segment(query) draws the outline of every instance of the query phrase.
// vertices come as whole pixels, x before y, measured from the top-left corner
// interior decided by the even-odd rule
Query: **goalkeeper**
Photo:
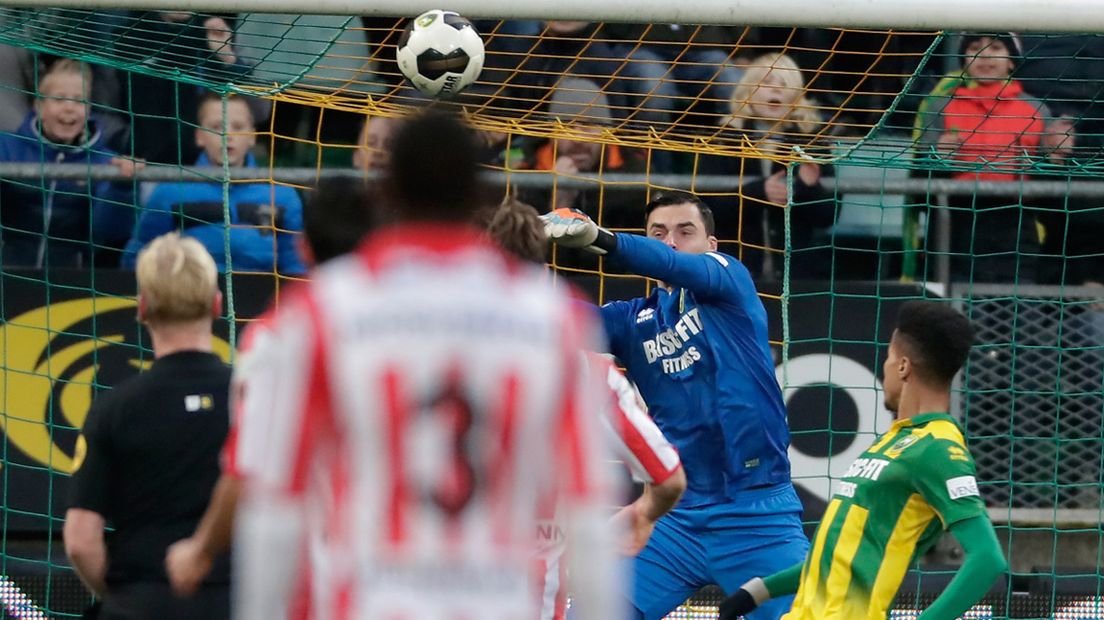
[[[793,620],[866,619],[885,618],[909,566],[949,529],[965,550],[965,562],[944,592],[920,616],[920,620],[948,620],[960,617],[983,596],[1007,566],[977,487],[974,465],[961,431],[949,413],[951,382],[966,358],[973,336],[969,320],[943,303],[914,301],[903,304],[883,369],[886,407],[896,413],[896,421],[851,467],[841,479],[818,527],[811,552],[804,561],[763,579],[752,579],[721,605],[721,620],[734,620],[774,597],[796,593],[793,608],[786,617]]]
[[[747,269],[734,258],[716,252],[712,210],[697,197],[682,191],[662,194],[646,206],[646,237],[607,232],[578,211],[559,209],[543,216],[548,237],[555,243],[605,254],[620,268],[663,281],[650,297],[608,303],[600,308],[611,351],[626,366],[662,432],[679,451],[688,482],[684,497],[673,511],[658,521],[650,541],[633,560],[633,586],[629,595],[637,618],[660,619],[704,585],[717,584],[730,593],[755,575],[770,574],[801,561],[809,545],[799,522],[802,508],[790,479],[786,414],[768,341],[766,313]],[[769,601],[749,617],[755,620],[778,618],[789,606],[788,598]]]

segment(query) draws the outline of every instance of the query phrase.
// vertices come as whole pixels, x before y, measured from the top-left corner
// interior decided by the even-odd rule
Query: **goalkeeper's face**
[[[677,251],[691,253],[702,253],[717,250],[717,239],[708,232],[701,213],[696,205],[687,203],[655,208],[648,216],[646,230],[648,236],[661,241]]]

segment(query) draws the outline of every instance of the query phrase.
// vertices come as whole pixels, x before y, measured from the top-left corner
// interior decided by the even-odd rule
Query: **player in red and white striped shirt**
[[[656,522],[676,505],[687,485],[677,451],[667,440],[645,410],[635,389],[609,357],[592,352],[585,354],[584,360],[591,370],[608,388],[607,401],[598,411],[606,442],[614,448],[614,455],[626,465],[635,479],[645,484],[644,493],[635,501],[621,510],[615,518],[625,532],[625,537],[620,546],[624,555],[636,555],[646,545]],[[509,197],[502,204],[485,218],[488,236],[508,252],[527,262],[543,266],[547,248],[543,224],[534,208]],[[540,549],[536,559],[540,588],[543,593],[540,620],[561,620],[565,617],[568,588],[563,559],[564,543],[553,514],[538,530]]]
[[[237,611],[242,619],[280,618],[287,603],[274,593],[287,592],[307,528],[315,535],[312,552],[322,555],[330,573],[312,580],[317,618],[474,618],[530,620],[541,605],[528,574],[540,508],[559,502],[564,510],[581,618],[619,618],[612,531],[604,512],[613,500],[604,474],[602,436],[595,415],[606,393],[578,352],[594,346],[593,323],[567,295],[551,288],[535,267],[516,264],[457,222],[467,219],[475,199],[475,147],[468,132],[451,119],[431,114],[407,123],[397,136],[392,159],[392,191],[403,223],[376,234],[358,254],[320,268],[305,294],[282,308],[268,346],[266,367],[251,378],[249,399],[269,412],[267,425],[247,424],[239,438],[240,454],[259,466],[246,481],[237,534]]]

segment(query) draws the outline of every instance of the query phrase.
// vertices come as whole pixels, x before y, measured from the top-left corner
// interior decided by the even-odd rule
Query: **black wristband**
[[[742,588],[722,602],[720,609],[719,620],[738,620],[739,617],[747,614],[756,609],[757,605],[751,594],[746,590]]]
[[[598,235],[594,242],[591,245],[602,250],[607,254],[614,252],[617,248],[617,240],[615,234],[603,228],[599,227],[598,230]]]

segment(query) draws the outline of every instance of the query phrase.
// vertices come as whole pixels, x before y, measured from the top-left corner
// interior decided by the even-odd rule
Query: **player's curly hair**
[[[520,201],[512,195],[508,195],[498,206],[490,209],[481,217],[488,237],[510,254],[524,261],[536,263],[546,262],[548,244],[544,233],[543,224],[535,208]]]
[[[974,330],[968,318],[944,302],[914,300],[904,303],[899,311],[896,335],[920,376],[931,382],[949,386],[965,362],[974,338]]]

